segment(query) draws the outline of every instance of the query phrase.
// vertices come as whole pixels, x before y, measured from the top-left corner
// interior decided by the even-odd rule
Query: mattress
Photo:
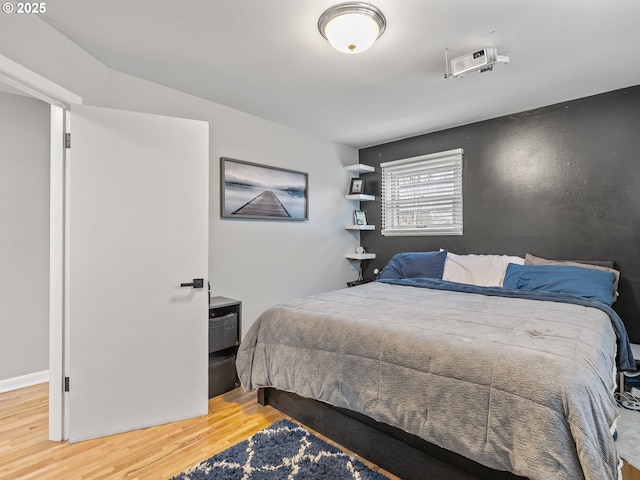
[[[268,309],[252,325],[239,350],[236,363],[240,381],[247,391],[268,386],[352,410],[401,429],[489,467],[538,480],[601,480],[618,478],[618,457],[611,431],[619,412],[612,394],[615,384],[616,344],[620,339],[609,313],[594,306],[497,294],[501,289],[476,287],[457,292],[454,283],[438,281],[438,288],[377,282],[298,299]]]

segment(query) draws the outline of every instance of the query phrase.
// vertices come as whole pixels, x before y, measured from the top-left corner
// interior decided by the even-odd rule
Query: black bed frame
[[[453,452],[444,449],[413,435],[391,426],[376,421],[362,414],[272,388],[258,389],[258,402],[262,405],[270,405],[360,456],[405,480],[528,480],[524,477],[517,476],[509,472],[494,470]],[[578,260],[577,262],[616,268],[614,261]]]
[[[493,470],[455,453],[441,448],[406,432],[374,420],[364,415],[272,388],[258,389],[258,403],[271,406],[336,442],[347,449],[405,480],[527,480],[508,472]]]

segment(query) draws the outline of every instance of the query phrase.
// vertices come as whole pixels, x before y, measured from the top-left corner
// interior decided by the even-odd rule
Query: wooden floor
[[[26,479],[49,480],[124,479],[168,479],[195,464],[241,441],[276,421],[287,417],[271,407],[257,405],[255,393],[247,393],[237,389],[209,400],[209,415],[165,425],[73,444],[48,441],[48,383],[19,390],[0,394],[0,480]],[[640,480],[640,471],[625,465],[624,480]],[[393,480],[401,480],[365,460],[359,459],[372,468],[387,475]]]
[[[73,444],[48,441],[48,383],[19,390],[0,394],[0,479],[74,480],[167,479],[245,439],[276,421],[288,417],[271,407],[264,407],[257,404],[255,393],[246,393],[240,388],[209,400],[209,412],[207,416]],[[359,459],[372,468],[387,475],[393,480],[401,480],[367,461]]]

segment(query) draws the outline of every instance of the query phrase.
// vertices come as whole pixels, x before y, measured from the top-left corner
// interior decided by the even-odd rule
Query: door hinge
[[[64,377],[64,390],[65,392],[69,392],[69,385],[70,381],[69,377]]]
[[[71,134],[69,133],[65,133],[64,136],[64,148],[71,148]]]

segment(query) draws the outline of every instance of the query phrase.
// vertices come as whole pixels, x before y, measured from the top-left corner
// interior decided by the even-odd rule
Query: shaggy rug
[[[287,420],[281,420],[244,441],[198,464],[170,480],[274,480],[278,479],[299,480],[353,479],[368,480],[389,480],[386,476],[372,470],[357,460],[311,434],[303,428]]]

